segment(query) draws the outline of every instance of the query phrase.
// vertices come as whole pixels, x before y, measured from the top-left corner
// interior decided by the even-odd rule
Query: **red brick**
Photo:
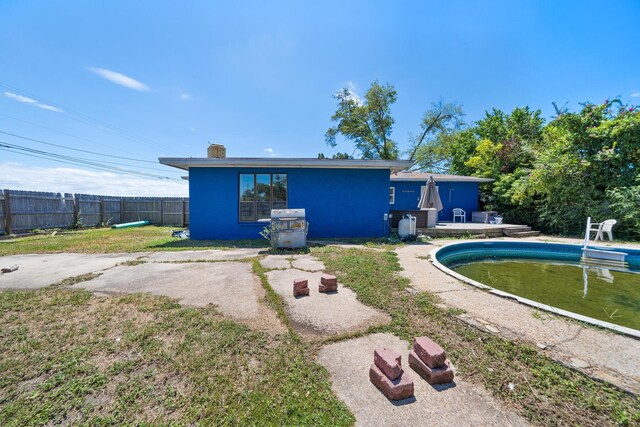
[[[401,365],[401,355],[393,350],[386,348],[383,348],[374,350],[374,363],[390,380],[394,380],[401,376],[403,371]]]
[[[294,297],[302,296],[306,296],[309,295],[308,281],[305,279],[295,279],[294,282],[293,289],[293,293]]]
[[[310,291],[308,287],[307,288],[303,288],[299,290],[294,290],[294,297],[309,296],[309,293]]]
[[[413,380],[409,374],[404,371],[401,376],[395,380],[391,380],[374,364],[372,364],[369,373],[370,380],[389,400],[398,400],[408,398],[414,395],[414,385]]]
[[[337,279],[335,276],[327,274],[323,274],[321,277],[321,284],[326,285],[332,285],[337,287]]]
[[[445,363],[446,355],[443,349],[433,341],[427,337],[416,337],[414,341],[414,350],[418,357],[427,365],[431,368],[439,368]]]
[[[333,284],[325,284],[321,283],[319,286],[319,292],[324,293],[337,291],[337,282]]]
[[[452,382],[454,378],[454,373],[448,360],[439,368],[431,368],[420,359],[414,350],[411,350],[408,358],[409,362],[409,366],[430,384],[443,384]]]

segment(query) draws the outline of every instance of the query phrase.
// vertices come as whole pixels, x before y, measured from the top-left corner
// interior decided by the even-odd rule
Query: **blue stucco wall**
[[[389,212],[390,170],[350,169],[267,168],[191,168],[189,172],[190,214],[190,235],[192,239],[220,239],[261,238],[258,234],[265,225],[257,223],[239,223],[238,218],[238,173],[288,173],[288,208],[306,208],[307,220],[310,224],[308,238],[329,237],[377,237],[384,236],[386,231],[383,220],[383,214]]]
[[[452,208],[462,208],[467,213],[467,221],[471,221],[471,211],[478,211],[478,203],[479,199],[478,194],[478,183],[472,182],[436,182],[443,206],[443,210],[439,212],[438,221],[452,221],[453,217]],[[425,182],[391,181],[390,186],[395,187],[395,204],[391,205],[391,210],[417,210],[417,208],[420,197],[421,186],[427,185]]]

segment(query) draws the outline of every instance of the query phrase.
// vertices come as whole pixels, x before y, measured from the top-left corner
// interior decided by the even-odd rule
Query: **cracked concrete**
[[[327,293],[320,293],[318,289],[322,272],[310,272],[290,268],[285,270],[280,269],[267,272],[267,277],[271,286],[285,301],[287,313],[295,329],[306,336],[325,335],[334,335],[366,330],[370,326],[390,321],[388,315],[365,305],[358,301],[355,293],[339,284],[337,292]],[[299,278],[308,279],[310,296],[295,298],[292,291],[294,280]],[[276,263],[269,262],[269,266]]]
[[[0,261],[2,267],[19,266],[18,270],[10,273],[0,274],[0,289],[34,289],[48,286],[68,278],[95,272],[100,272],[124,262],[133,260],[140,254],[79,254],[61,253],[59,254],[38,254],[3,256]]]
[[[472,324],[474,320],[486,330],[512,339],[517,337],[546,346],[545,353],[568,365],[572,365],[571,358],[583,360],[587,366],[579,368],[584,372],[595,377],[612,383],[622,388],[640,394],[640,340],[618,334],[610,331],[598,329],[581,323],[550,314],[540,315],[540,311],[512,300],[500,297],[466,284],[440,271],[423,257],[436,246],[441,246],[452,242],[433,240],[431,245],[407,245],[396,248],[403,271],[400,273],[409,278],[416,289],[436,293],[446,306],[465,310],[466,315],[458,316]],[[485,326],[490,325],[499,331],[494,332]]]

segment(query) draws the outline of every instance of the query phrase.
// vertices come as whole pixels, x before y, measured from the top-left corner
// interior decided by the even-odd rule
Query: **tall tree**
[[[339,133],[349,140],[353,141],[357,150],[361,152],[363,159],[398,159],[398,146],[391,138],[392,129],[395,121],[391,115],[391,105],[397,100],[397,92],[391,84],[380,85],[376,80],[367,91],[363,100],[346,87],[333,96],[338,102],[338,108],[331,118],[337,125],[328,129],[325,135],[326,144],[334,148],[337,144],[336,137]]]
[[[431,171],[444,171],[448,169],[450,165],[452,156],[449,150],[451,141],[448,137],[452,133],[461,129],[464,125],[463,119],[465,115],[460,105],[456,103],[448,103],[441,100],[432,104],[431,108],[424,113],[420,125],[421,130],[418,136],[410,136],[410,147],[407,153],[410,160],[415,160],[418,169],[427,169]]]

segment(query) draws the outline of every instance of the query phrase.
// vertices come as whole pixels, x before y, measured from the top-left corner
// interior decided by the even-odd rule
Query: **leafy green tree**
[[[338,103],[338,108],[331,118],[337,125],[328,129],[324,136],[328,146],[334,147],[337,145],[336,136],[340,134],[354,143],[356,148],[362,155],[363,159],[397,159],[399,153],[397,143],[391,139],[392,128],[395,121],[391,115],[391,105],[397,100],[397,92],[391,84],[380,85],[376,80],[367,91],[365,97],[361,99],[346,87],[334,96]]]
[[[331,118],[337,124],[326,131],[325,136],[326,144],[334,148],[337,144],[336,137],[340,135],[353,142],[356,148],[365,159],[397,159],[400,153],[398,144],[390,138],[395,121],[391,114],[391,107],[398,97],[393,85],[380,85],[376,80],[367,91],[363,100],[346,87],[333,97],[338,101],[338,108]],[[445,169],[451,157],[437,140],[458,130],[464,125],[462,108],[459,104],[440,101],[432,104],[430,109],[425,112],[420,123],[420,133],[416,136],[410,136],[409,147],[406,153],[410,160],[415,160],[418,169]]]
[[[456,103],[448,103],[441,100],[432,104],[430,109],[424,113],[420,124],[421,132],[416,136],[410,136],[410,147],[407,153],[410,160],[414,160],[418,169],[434,171],[444,171],[450,166],[451,158],[447,137],[464,127],[464,123],[463,119],[465,115],[460,105]]]

